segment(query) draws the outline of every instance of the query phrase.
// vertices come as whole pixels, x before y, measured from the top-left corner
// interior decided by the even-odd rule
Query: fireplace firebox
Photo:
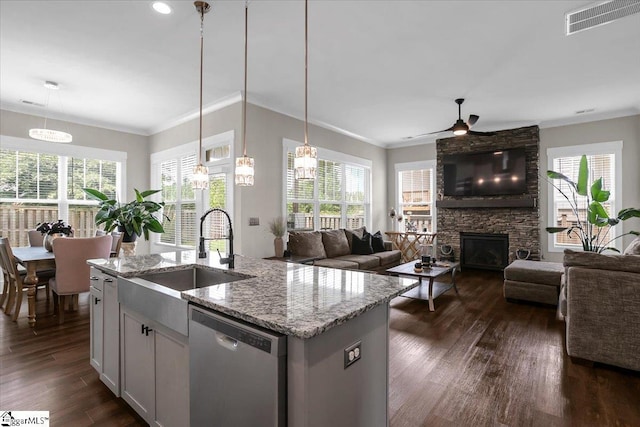
[[[461,268],[471,268],[493,270],[502,270],[508,265],[509,257],[509,239],[507,234],[464,233],[460,233],[461,251]]]

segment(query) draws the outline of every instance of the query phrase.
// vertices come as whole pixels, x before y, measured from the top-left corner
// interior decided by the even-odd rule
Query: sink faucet
[[[229,225],[229,232],[227,238],[229,241],[229,252],[228,257],[224,258],[220,257],[220,264],[228,264],[229,268],[233,270],[234,266],[233,234],[232,222],[230,217],[228,213],[224,210],[219,208],[213,208],[204,213],[204,214],[200,219],[199,255],[198,253],[198,258],[206,258],[207,254],[205,250],[205,240],[214,240],[210,238],[205,238],[203,235],[203,227],[204,221],[207,216],[213,212],[219,212],[223,213],[226,217],[228,221]]]

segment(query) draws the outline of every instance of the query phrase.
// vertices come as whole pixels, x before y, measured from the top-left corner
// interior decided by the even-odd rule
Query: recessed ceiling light
[[[153,9],[159,13],[164,14],[170,14],[172,11],[171,7],[166,3],[162,2],[154,2],[152,5]]]

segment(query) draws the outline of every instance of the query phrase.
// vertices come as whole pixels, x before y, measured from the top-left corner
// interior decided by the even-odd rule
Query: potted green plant
[[[284,256],[284,242],[282,238],[286,231],[287,224],[285,220],[282,216],[280,216],[269,222],[269,228],[270,232],[274,235],[274,242],[275,256],[280,258]]]
[[[37,224],[36,229],[45,236],[43,240],[43,245],[47,251],[52,252],[53,248],[52,247],[53,240],[58,237],[64,236],[67,237],[73,235],[74,231],[71,225],[66,224],[61,218],[56,222],[51,222],[49,223],[45,222]]]
[[[83,190],[89,197],[98,201],[99,210],[96,214],[95,219],[95,224],[98,225],[104,224],[104,231],[110,232],[117,228],[119,231],[124,232],[123,242],[132,242],[136,240],[137,236],[144,236],[146,241],[149,237],[149,232],[161,233],[165,232],[162,224],[156,215],[164,206],[164,202],[158,203],[145,198],[161,191],[162,190],[149,190],[140,192],[135,188],[136,200],[123,204],[114,199],[111,199],[101,192],[95,189],[83,188]],[[168,216],[162,215],[168,220]]]
[[[568,183],[570,193],[563,191],[560,186],[550,181],[553,186],[569,203],[572,211],[576,218],[576,222],[569,227],[547,227],[546,232],[555,233],[566,231],[567,235],[575,234],[580,240],[584,251],[600,253],[606,250],[620,251],[614,247],[609,246],[612,241],[626,235],[640,235],[637,231],[632,231],[613,238],[609,236],[610,228],[625,220],[634,217],[640,217],[640,209],[632,208],[626,208],[619,211],[617,216],[611,218],[602,203],[609,201],[610,191],[603,189],[603,181],[600,177],[589,186],[587,182],[589,174],[587,156],[583,155],[580,161],[577,183],[561,173],[553,171],[547,171],[548,178],[555,180],[559,179]],[[581,218],[580,211],[586,212],[585,219]]]

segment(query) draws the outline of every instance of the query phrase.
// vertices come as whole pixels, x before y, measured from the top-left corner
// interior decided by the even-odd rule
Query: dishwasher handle
[[[223,347],[232,351],[236,351],[238,348],[238,341],[226,335],[219,332],[216,332],[216,341]]]
[[[211,314],[202,312],[196,309],[191,309],[191,321],[199,324],[211,330],[215,333],[214,338],[219,344],[231,350],[240,347],[240,343],[250,346],[275,356],[280,356],[286,354],[286,337],[279,335],[260,331],[254,327],[242,325],[237,322],[231,321],[212,313]]]

